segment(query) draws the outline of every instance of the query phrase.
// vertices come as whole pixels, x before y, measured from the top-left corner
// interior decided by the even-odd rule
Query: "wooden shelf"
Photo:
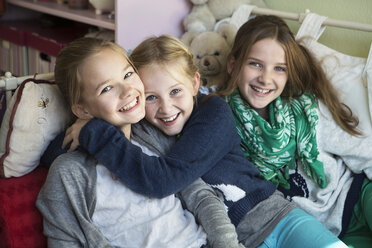
[[[52,15],[71,20],[91,25],[104,28],[111,30],[115,30],[115,21],[109,18],[105,15],[96,15],[94,10],[90,9],[83,9],[85,10],[77,9],[73,9],[69,8],[66,4],[60,4],[56,2],[36,2],[33,0],[7,0],[7,3],[18,6],[28,9],[43,13]]]

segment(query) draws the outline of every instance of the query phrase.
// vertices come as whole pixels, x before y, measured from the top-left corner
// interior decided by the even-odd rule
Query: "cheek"
[[[243,93],[249,90],[249,83],[250,81],[246,78],[242,76],[240,76],[238,80],[237,85],[241,93]]]
[[[246,101],[249,102],[251,89],[248,83],[240,83],[242,84],[238,84],[238,88],[242,98]]]
[[[100,114],[106,114],[115,113],[118,109],[118,104],[116,100],[113,100],[116,98],[106,97],[107,98],[102,98],[98,101],[95,101],[94,105],[91,106],[94,106],[92,110]]]
[[[180,98],[177,103],[180,108],[181,109],[185,112],[187,116],[186,115],[187,119],[190,115],[193,109],[194,105],[194,99],[192,95],[188,95],[187,97]]]
[[[279,86],[281,89],[282,90],[284,89],[287,83],[288,79],[289,78],[285,75],[286,76],[282,76],[282,77],[278,79],[280,80],[279,83],[280,85]]]
[[[139,76],[136,74],[136,86],[139,91],[143,94],[144,94],[144,84],[141,80]]]
[[[157,108],[155,104],[146,104],[145,107],[145,116],[148,121],[149,121],[155,117]]]

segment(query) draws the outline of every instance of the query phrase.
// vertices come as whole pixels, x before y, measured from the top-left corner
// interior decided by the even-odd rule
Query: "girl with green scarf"
[[[241,138],[241,147],[246,157],[253,162],[260,171],[262,177],[272,182],[290,199],[297,203],[300,207],[320,220],[329,230],[343,238],[346,243],[358,247],[369,247],[372,242],[372,214],[368,211],[372,206],[372,183],[364,177],[372,178],[372,155],[370,151],[372,137],[363,136],[357,129],[358,121],[347,106],[341,103],[336,91],[326,76],[321,66],[306,48],[297,41],[284,21],[274,16],[257,16],[244,24],[237,33],[227,64],[228,73],[226,83],[217,94],[224,97],[233,111],[237,130]]]

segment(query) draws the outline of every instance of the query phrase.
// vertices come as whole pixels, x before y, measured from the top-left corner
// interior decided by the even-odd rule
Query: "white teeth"
[[[175,115],[168,118],[162,119],[164,122],[170,122],[174,120],[175,120],[178,115],[178,114]]]
[[[268,89],[267,90],[255,87],[256,86],[252,86],[252,88],[256,91],[260,93],[265,94],[269,92],[271,91]]]
[[[138,100],[136,97],[133,101],[126,105],[118,111],[121,111],[119,112],[126,111],[132,108],[137,104]]]

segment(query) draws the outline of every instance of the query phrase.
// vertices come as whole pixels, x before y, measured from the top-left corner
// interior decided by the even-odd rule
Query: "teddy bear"
[[[184,18],[183,22],[184,28],[186,32],[193,31],[198,32],[213,31],[216,22],[225,18],[231,17],[233,13],[237,10],[239,6],[247,4],[265,8],[266,6],[263,0],[190,0],[193,5],[190,13]]]
[[[226,73],[226,67],[227,57],[231,49],[237,30],[233,24],[223,23],[217,31],[209,31],[200,33],[192,31],[186,33],[180,38],[190,50],[194,57],[194,61],[198,69],[201,76],[201,84],[208,89],[213,89],[210,91],[214,91],[224,84]]]

